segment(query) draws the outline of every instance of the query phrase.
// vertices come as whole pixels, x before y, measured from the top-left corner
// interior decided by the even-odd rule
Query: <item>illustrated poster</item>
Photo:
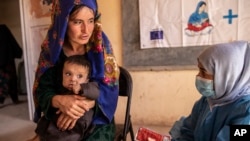
[[[236,40],[245,40],[249,41],[250,39],[249,32],[250,34],[250,0],[139,0],[140,30],[140,39],[141,49],[153,48],[172,47],[184,47],[208,45],[233,41]]]

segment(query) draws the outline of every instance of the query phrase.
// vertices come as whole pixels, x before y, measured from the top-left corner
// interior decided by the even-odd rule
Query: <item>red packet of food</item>
[[[168,135],[163,135],[152,130],[144,127],[140,127],[137,132],[136,134],[136,138],[135,141],[170,141],[171,139],[172,138]]]

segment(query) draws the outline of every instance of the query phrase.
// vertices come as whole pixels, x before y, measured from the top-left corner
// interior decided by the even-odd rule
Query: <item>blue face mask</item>
[[[195,84],[197,89],[200,93],[202,95],[206,97],[210,97],[215,95],[215,92],[213,86],[213,80],[211,80],[205,79],[199,76],[196,76],[196,80]]]

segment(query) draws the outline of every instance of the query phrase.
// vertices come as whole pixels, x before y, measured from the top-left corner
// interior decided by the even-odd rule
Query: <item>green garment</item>
[[[101,125],[96,125],[93,132],[92,131],[91,135],[82,140],[83,141],[114,141],[115,133],[115,126],[113,121],[111,124]]]

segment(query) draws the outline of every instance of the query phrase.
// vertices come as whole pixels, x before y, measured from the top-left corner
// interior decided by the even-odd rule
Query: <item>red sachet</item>
[[[136,135],[136,141],[170,141],[171,139],[172,138],[168,135],[163,135],[152,130],[144,127],[140,127],[138,130],[138,131]]]

